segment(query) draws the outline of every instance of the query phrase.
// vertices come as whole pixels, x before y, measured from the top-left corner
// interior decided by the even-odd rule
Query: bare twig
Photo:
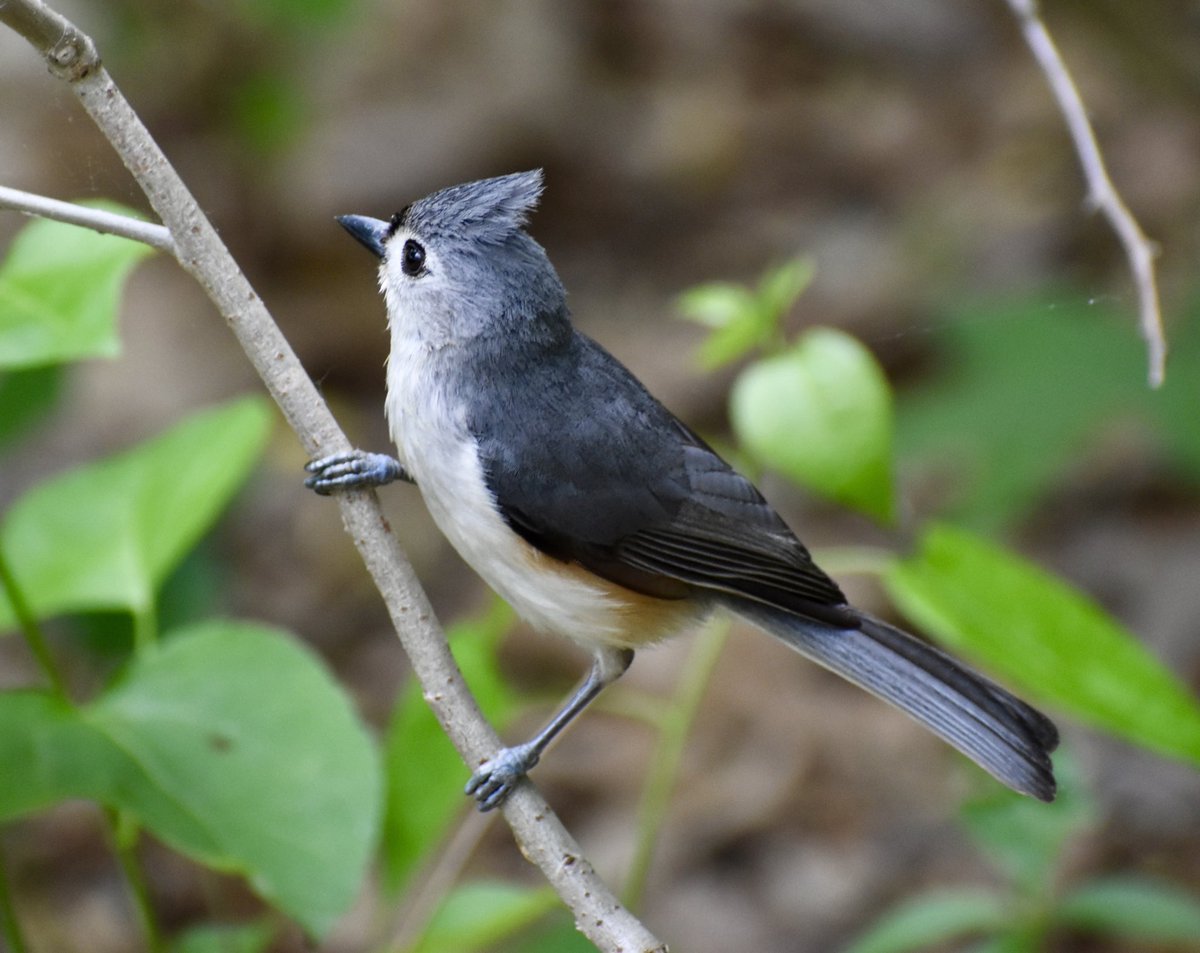
[[[431,857],[426,867],[414,881],[416,885],[406,890],[404,901],[395,912],[386,949],[406,953],[418,947],[424,934],[442,901],[457,882],[480,841],[491,825],[492,813],[483,813],[468,807],[463,811],[461,819]]]
[[[1163,327],[1154,264],[1156,249],[1121,198],[1110,178],[1079,92],[1053,40],[1038,13],[1036,0],[1006,0],[1019,22],[1025,39],[1046,78],[1062,112],[1080,160],[1089,190],[1088,203],[1104,214],[1125,249],[1138,293],[1141,332],[1147,343],[1150,385],[1158,388],[1164,381],[1167,347]]]
[[[0,20],[27,39],[45,58],[52,72],[66,81],[126,165],[174,240],[176,260],[200,283],[228,324],[310,456],[350,449],[349,444],[281,332],[185,186],[101,64],[92,41],[70,22],[37,0],[0,0]],[[338,494],[343,521],[377,585],[427,700],[442,726],[468,764],[479,765],[498,749],[499,741],[467,689],[425,595],[385,520],[372,490]],[[538,866],[575,917],[578,928],[601,950],[623,953],[665,952],[665,946],[619,903],[533,785],[524,782],[502,808],[523,855]]]
[[[175,256],[175,246],[169,230],[163,226],[109,211],[56,200],[0,185],[0,207],[95,230],[100,232],[136,240]]]

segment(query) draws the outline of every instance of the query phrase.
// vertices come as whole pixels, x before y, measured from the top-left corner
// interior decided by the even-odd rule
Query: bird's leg
[[[381,486],[396,481],[415,482],[399,461],[389,455],[356,450],[326,456],[309,462],[304,468],[311,474],[305,481],[305,486],[322,495],[329,495],[334,490]]]
[[[480,811],[489,811],[501,805],[516,785],[538,761],[546,746],[606,687],[614,682],[629,668],[634,656],[633,649],[604,647],[596,650],[591,667],[582,683],[541,731],[526,743],[502,749],[478,768],[466,786],[465,792],[475,798]]]

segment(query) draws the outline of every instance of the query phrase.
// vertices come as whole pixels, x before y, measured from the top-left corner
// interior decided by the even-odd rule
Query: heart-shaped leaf
[[[117,305],[126,277],[137,263],[154,252],[152,248],[138,242],[50,220],[36,220],[18,233],[0,270],[0,367],[27,367],[116,354],[119,346],[116,330]],[[136,217],[137,213],[111,203],[90,203],[97,207]]]
[[[0,693],[0,819],[20,816],[68,798],[87,798],[126,812],[163,841],[214,868],[244,875],[259,893],[317,935],[324,934],[355,897],[375,841],[380,803],[380,776],[376,752],[344,694],[317,660],[293,638],[250,623],[210,622],[180,631],[137,656],[117,686],[86,707],[77,710],[42,692]]]
[[[127,452],[75,469],[33,489],[15,503],[0,525],[0,547],[33,614],[39,618],[67,612],[100,609],[146,610],[165,577],[213,522],[245,480],[265,444],[271,415],[264,400],[242,399],[196,415],[163,434]],[[13,610],[6,599],[0,597],[0,633],[14,625]]]
[[[838,330],[823,328],[807,332],[788,351],[750,365],[736,381],[731,397],[731,420],[741,442],[764,465],[825,496],[858,509],[884,522],[892,520],[894,513],[892,462],[892,407],[890,390],[883,374],[870,352],[854,338]]]

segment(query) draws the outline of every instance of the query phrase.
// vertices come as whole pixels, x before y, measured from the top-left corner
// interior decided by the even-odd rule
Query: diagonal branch
[[[176,261],[199,282],[231,328],[267,388],[311,457],[349,449],[350,445],[284,337],[185,186],[101,64],[92,41],[70,22],[37,0],[0,0],[0,20],[28,40],[44,56],[51,71],[67,82],[134,177],[173,239]],[[338,494],[343,521],[375,581],[429,703],[447,734],[468,764],[478,765],[498,749],[499,741],[467,689],[416,576],[387,525],[372,490]],[[579,847],[531,784],[525,783],[507,801],[502,809],[523,854],[538,867],[574,915],[578,927],[599,949],[616,953],[657,953],[666,949],[619,901],[586,860]],[[31,204],[19,208],[40,214]]]
[[[1141,332],[1147,344],[1150,386],[1157,388],[1164,382],[1167,347],[1162,321],[1154,264],[1157,252],[1122,199],[1110,178],[1079,92],[1050,34],[1038,13],[1036,0],[1005,0],[1018,20],[1025,40],[1046,77],[1064,118],[1081,163],[1089,191],[1088,203],[1104,214],[1124,248],[1137,287]]]

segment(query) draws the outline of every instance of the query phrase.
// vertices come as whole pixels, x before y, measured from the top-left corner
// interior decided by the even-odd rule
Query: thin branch
[[[280,331],[186,187],[100,63],[93,42],[66,19],[36,0],[0,0],[0,19],[26,38],[45,58],[52,72],[66,80],[129,170],[175,241],[177,261],[199,282],[224,317],[307,452],[314,456],[350,449],[350,445]],[[442,631],[410,565],[390,531],[372,490],[338,494],[343,522],[382,595],[398,635],[435,715],[468,765],[478,765],[499,750],[499,739],[481,714],[450,653]],[[502,808],[523,855],[537,866],[575,916],[577,927],[601,950],[622,953],[665,951],[665,946],[620,904],[532,784],[523,783]]]
[[[57,200],[0,185],[0,209],[8,209],[31,215],[75,225],[141,242],[175,256],[175,246],[169,230],[163,226],[109,211]]]
[[[1167,350],[1156,279],[1154,262],[1157,252],[1120,196],[1110,178],[1079,92],[1053,40],[1038,13],[1036,0],[1005,0],[1018,20],[1025,40],[1046,77],[1065,120],[1081,163],[1089,191],[1088,204],[1104,213],[1123,246],[1137,287],[1141,332],[1147,344],[1150,386],[1157,388],[1164,382]]]
[[[405,953],[418,948],[424,934],[443,901],[461,877],[463,870],[491,825],[493,814],[480,812],[468,806],[463,812],[462,818],[428,861],[426,868],[413,878],[413,886],[407,889],[404,901],[395,912],[385,949]]]

